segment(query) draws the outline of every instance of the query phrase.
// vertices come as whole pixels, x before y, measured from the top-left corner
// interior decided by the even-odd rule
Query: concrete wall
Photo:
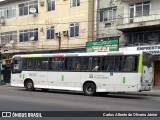
[[[151,3],[149,16],[135,17],[133,21],[133,22],[137,22],[150,21],[159,20],[160,18],[160,13],[159,15],[160,11],[160,0],[151,0],[150,3]],[[139,3],[141,2],[145,2],[149,0],[135,0],[133,1],[129,0],[125,2],[124,3],[124,15],[123,15],[124,17],[123,24],[128,24],[129,22],[129,4]]]
[[[122,32],[118,31],[117,29],[117,25],[121,23],[123,23],[123,15],[124,9],[123,11],[124,6],[123,8],[123,3],[121,1],[113,0],[111,1],[113,1],[111,5],[111,3],[110,0],[98,0],[99,4],[99,6],[97,7],[99,10],[104,8],[117,7],[116,16],[116,20],[113,22],[112,22],[111,26],[105,26],[106,22],[100,22],[100,17],[97,23],[97,28],[98,30],[96,34],[95,32],[95,37],[97,33],[97,37],[99,38],[114,37],[119,36],[120,38],[119,37],[120,44],[124,42],[124,38]],[[100,12],[96,12],[98,13],[98,17],[100,16],[100,14],[99,16]]]

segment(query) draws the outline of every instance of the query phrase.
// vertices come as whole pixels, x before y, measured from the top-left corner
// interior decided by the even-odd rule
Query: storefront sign
[[[160,45],[151,45],[147,46],[141,46],[133,47],[129,47],[119,48],[119,51],[144,51],[154,54],[160,54]]]
[[[114,51],[118,51],[119,49],[119,40],[105,40],[105,38],[102,42],[102,40],[100,41],[96,41],[86,42],[86,52],[101,52]]]

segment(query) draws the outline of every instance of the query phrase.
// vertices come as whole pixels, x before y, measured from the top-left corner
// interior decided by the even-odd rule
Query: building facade
[[[94,35],[98,38],[108,38],[108,37],[112,39],[119,38],[119,51],[148,51],[154,54],[154,85],[156,86],[160,86],[160,56],[159,58],[160,50],[160,1],[158,0],[110,0],[106,1],[104,0],[101,0],[97,1],[97,8],[95,8],[97,12],[97,17],[95,17],[95,21],[96,19],[97,21],[95,32],[97,30]]]
[[[3,65],[9,66],[11,62],[10,60],[13,54],[28,53],[37,53],[60,52],[80,52],[85,51],[85,42],[93,40],[93,25],[94,27],[93,18],[94,14],[93,10],[94,6],[94,2],[91,0],[33,0],[6,0],[0,3],[0,38],[1,50]]]
[[[121,45],[124,41],[124,37],[122,32],[118,30],[117,29],[117,24],[118,26],[119,22],[122,22],[122,19],[118,19],[121,17],[119,16],[123,14],[123,6],[122,2],[115,0],[95,0],[95,18],[95,26],[94,31],[95,29],[94,36],[95,38],[101,40],[101,39],[110,40],[115,40],[115,39],[119,40],[119,45]]]
[[[119,50],[128,50],[147,51],[151,52],[154,56],[154,85],[156,86],[160,86],[160,61],[159,57],[160,51],[160,21],[160,13],[159,15],[160,9],[160,1],[158,0],[134,0],[136,1],[128,0],[124,0],[126,1],[122,1],[124,5],[123,23],[122,21],[122,23],[118,25],[118,30],[119,30],[124,33],[125,39],[125,47]]]

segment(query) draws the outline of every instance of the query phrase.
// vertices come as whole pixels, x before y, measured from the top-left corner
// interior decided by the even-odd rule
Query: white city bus
[[[13,60],[11,80],[11,86],[25,87],[29,91],[33,90],[36,88],[41,88],[42,90],[55,89],[64,90],[83,91],[87,95],[93,95],[98,92],[102,93],[115,92],[143,91],[147,91],[151,90],[153,83],[153,72],[152,55],[148,53],[143,52],[139,52],[105,52],[83,53],[76,53],[54,54],[31,54],[17,55],[13,56]]]

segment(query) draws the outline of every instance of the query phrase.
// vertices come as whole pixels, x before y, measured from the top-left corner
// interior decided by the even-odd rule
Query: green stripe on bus
[[[23,73],[23,78],[24,80],[25,76]]]
[[[140,54],[138,67],[138,73],[142,73],[143,71],[143,66],[142,68],[143,64],[142,66],[143,62],[142,64],[143,60],[143,54]]]
[[[64,75],[61,76],[61,81],[64,81]]]
[[[126,77],[123,77],[122,83],[125,84],[126,82]]]
[[[19,78],[21,78],[21,74],[19,74]]]

